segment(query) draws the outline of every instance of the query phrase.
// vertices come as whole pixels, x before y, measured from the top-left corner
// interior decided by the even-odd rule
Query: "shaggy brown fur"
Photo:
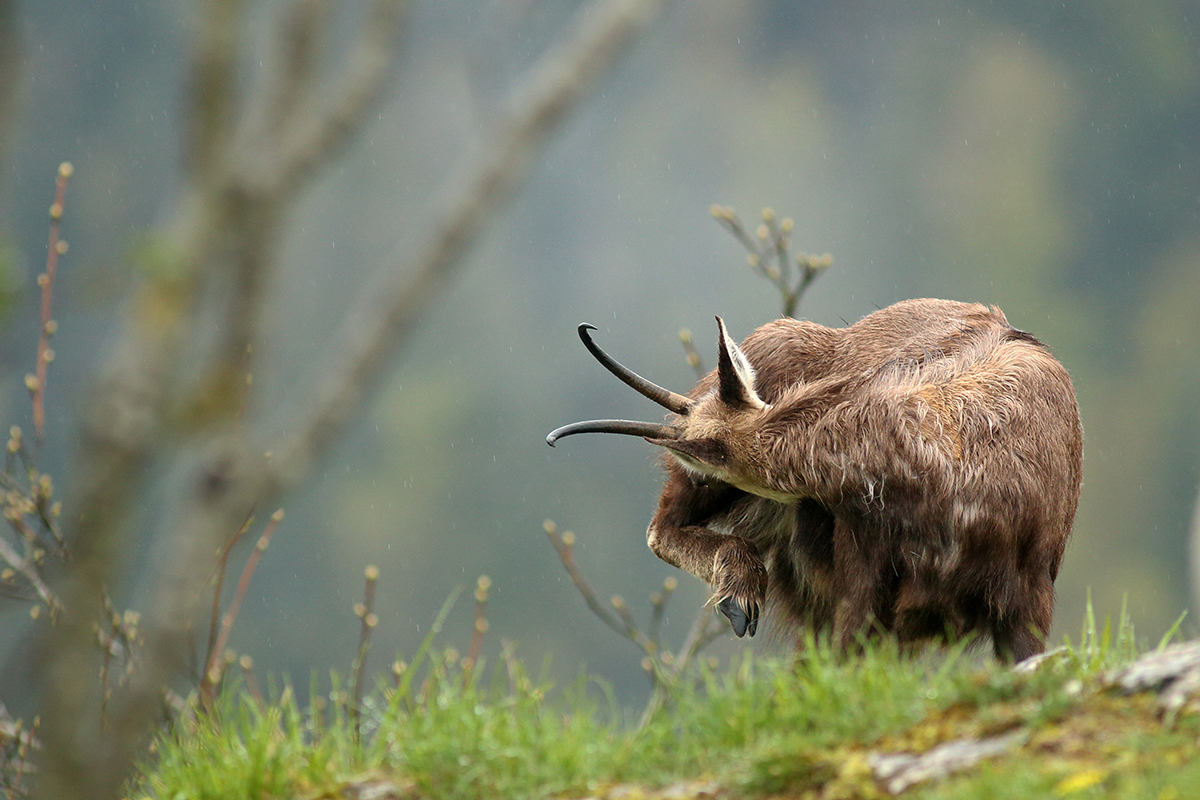
[[[586,345],[613,373],[676,413],[665,425],[616,421],[576,423],[553,432],[547,441],[583,431],[632,433],[666,449],[668,477],[647,535],[650,548],[661,558],[713,584],[715,601],[739,635],[754,634],[762,606],[783,624],[830,630],[839,647],[852,648],[862,634],[891,633],[903,643],[978,632],[990,634],[998,657],[1017,661],[1042,650],[1054,609],[1053,585],[1075,513],[1081,483],[1082,431],[1072,386],[1066,371],[1035,338],[1010,326],[999,308],[929,299],[899,302],[841,330],[784,318],[758,328],[738,347],[719,325],[718,368],[701,380],[686,399],[648,383],[608,359],[580,328]]]

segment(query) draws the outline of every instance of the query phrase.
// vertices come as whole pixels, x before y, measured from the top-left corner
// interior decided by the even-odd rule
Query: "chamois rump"
[[[762,609],[784,630],[806,627],[831,634],[836,647],[852,650],[864,635],[893,634],[902,644],[975,633],[990,635],[998,658],[1015,662],[1042,651],[1054,613],[1054,584],[1075,513],[1081,484],[1082,430],[1071,381],[1065,369],[1036,338],[1012,327],[996,307],[930,299],[897,302],[843,329],[787,318],[764,324],[737,346],[718,317],[718,364],[686,397],[658,386],[618,364],[590,339],[590,324],[578,327],[584,345],[614,375],[673,413],[664,423],[598,420],[569,424],[548,434],[547,443],[580,432],[633,434],[665,449],[667,478],[647,533],[649,548],[662,559],[712,584],[714,602],[739,636],[755,634]]]

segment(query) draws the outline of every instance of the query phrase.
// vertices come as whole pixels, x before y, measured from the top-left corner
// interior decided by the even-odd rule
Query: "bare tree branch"
[[[444,185],[434,205],[428,239],[398,256],[369,282],[345,319],[323,366],[312,373],[325,378],[297,420],[285,429],[296,432],[273,447],[272,478],[276,487],[292,486],[352,418],[381,377],[383,365],[400,346],[461,264],[465,252],[479,236],[485,222],[528,173],[532,156],[552,128],[577,104],[594,81],[656,16],[664,0],[597,0],[580,9],[570,34],[538,61],[494,131],[476,145],[464,168]]]
[[[337,86],[332,91],[318,92],[314,74],[318,51],[319,27],[326,21],[329,0],[294,0],[279,22],[281,44],[274,69],[275,79],[265,95],[249,105],[268,109],[266,123],[242,122],[248,138],[239,139],[234,169],[229,173],[231,213],[227,222],[243,239],[234,249],[234,291],[229,293],[228,324],[203,397],[239,398],[245,395],[253,344],[258,337],[264,291],[284,218],[292,199],[321,167],[341,153],[365,123],[367,112],[376,106],[396,53],[396,34],[402,22],[407,0],[375,0],[348,55],[348,66]],[[320,103],[319,97],[336,97],[333,103]]]
[[[394,37],[388,34],[397,27],[408,5],[407,0],[376,0],[361,30],[359,38],[348,58],[348,68],[339,85],[324,94],[337,100],[317,113],[315,107],[310,114],[295,116],[295,124],[282,127],[277,166],[272,171],[273,190],[283,194],[291,193],[320,165],[341,149],[361,125],[368,110],[374,108],[395,55]],[[302,99],[310,106],[316,105],[312,96]]]
[[[183,117],[187,125],[185,148],[185,166],[194,180],[213,173],[224,145],[232,131],[230,124],[235,112],[236,98],[235,85],[237,58],[244,6],[244,0],[205,0],[198,12],[199,28],[189,70],[188,107]]]
[[[322,41],[321,35],[329,20],[330,0],[295,0],[285,10],[278,26],[276,46],[279,50],[272,77],[274,84],[267,92],[266,119],[262,126],[263,134],[275,136],[293,122],[294,117],[308,96],[315,78],[317,57]]]

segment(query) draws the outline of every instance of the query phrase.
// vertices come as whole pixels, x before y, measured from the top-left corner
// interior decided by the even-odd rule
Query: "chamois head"
[[[594,420],[578,422],[557,428],[547,436],[547,443],[552,446],[562,437],[587,432],[614,433],[639,436],[651,443],[665,448],[688,470],[700,476],[716,478],[735,485],[745,485],[748,481],[741,467],[750,456],[739,444],[753,439],[752,432],[770,407],[755,391],[755,371],[744,353],[729,336],[721,318],[717,316],[718,334],[718,363],[715,387],[694,398],[671,392],[638,375],[617,362],[592,341],[589,332],[596,327],[585,323],[578,326],[579,335],[585,346],[602,365],[632,388],[678,416],[667,424],[622,420]]]

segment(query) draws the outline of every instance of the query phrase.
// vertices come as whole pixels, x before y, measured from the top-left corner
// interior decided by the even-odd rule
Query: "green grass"
[[[215,711],[178,725],[160,739],[131,796],[165,798],[343,797],[369,786],[392,786],[393,796],[432,798],[521,798],[601,796],[617,785],[636,796],[655,797],[655,788],[673,784],[683,798],[703,781],[726,797],[874,798],[887,796],[870,771],[868,756],[872,751],[921,753],[949,740],[1020,732],[1020,746],[951,778],[915,787],[902,796],[922,798],[1112,797],[1169,800],[1191,796],[1189,787],[1200,786],[1200,760],[1192,758],[1200,727],[1194,714],[1163,723],[1150,695],[1123,696],[1103,687],[1103,673],[1134,658],[1133,629],[1124,621],[1098,629],[1089,616],[1079,639],[1033,674],[1019,674],[959,648],[907,657],[885,642],[852,659],[837,659],[822,644],[810,641],[793,663],[746,657],[725,671],[701,671],[641,730],[630,729],[601,682],[585,679],[554,690],[509,654],[490,670],[463,671],[455,654],[436,654],[428,640],[411,664],[368,695],[357,733],[337,679],[314,708],[302,709],[287,686],[265,705],[236,690],[228,690]]]

